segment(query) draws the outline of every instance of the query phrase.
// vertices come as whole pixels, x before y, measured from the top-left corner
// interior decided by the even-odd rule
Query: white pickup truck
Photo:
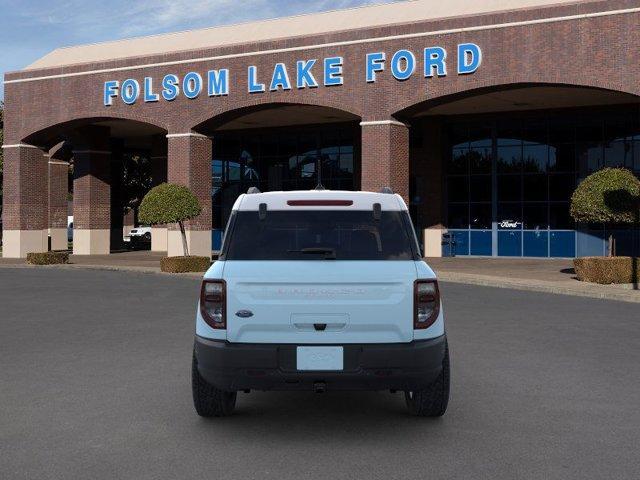
[[[435,274],[422,259],[407,207],[402,198],[387,189],[380,193],[320,190],[260,193],[251,188],[250,193],[239,196],[233,208],[219,258],[204,276],[197,315],[192,373],[193,400],[197,413],[202,416],[224,416],[233,412],[238,391],[263,390],[381,390],[404,391],[409,412],[421,416],[441,416],[446,411],[449,395],[449,354],[439,289]]]

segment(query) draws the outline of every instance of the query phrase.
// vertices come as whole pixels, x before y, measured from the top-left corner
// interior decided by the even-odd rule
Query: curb
[[[497,277],[451,272],[436,272],[439,280],[444,282],[457,283],[508,289],[584,297],[627,302],[634,303],[640,303],[640,291],[628,290],[624,291],[620,291],[620,287],[616,286],[589,284],[583,284],[577,281],[575,287],[571,286],[559,285],[553,282],[534,281],[522,279],[506,279],[502,277]]]
[[[94,265],[72,264],[44,265],[12,264],[0,265],[0,269],[36,269],[40,268],[45,269],[63,269],[68,270],[83,269],[92,270],[129,272],[145,274],[153,274],[165,276],[195,278],[202,278],[204,273],[191,272],[185,273],[169,273],[160,271],[159,267],[126,266],[110,265]]]

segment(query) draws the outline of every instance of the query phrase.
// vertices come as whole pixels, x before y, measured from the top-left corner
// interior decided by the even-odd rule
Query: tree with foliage
[[[202,213],[202,208],[199,203],[197,197],[187,187],[179,185],[164,183],[153,188],[146,194],[141,203],[139,210],[139,217],[141,222],[152,225],[177,223],[181,231],[183,246],[183,252],[184,256],[189,256],[188,247],[184,226],[184,222],[194,218]]]
[[[612,224],[637,224],[640,213],[640,180],[629,170],[622,168],[605,168],[590,175],[581,182],[574,192],[571,199],[571,215],[576,222]],[[609,256],[614,256],[614,240],[612,235],[609,235]]]

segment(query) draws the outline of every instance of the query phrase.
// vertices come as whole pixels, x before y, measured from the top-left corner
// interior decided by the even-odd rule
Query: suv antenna
[[[315,188],[316,191],[324,191],[325,189],[321,182],[322,181],[318,181],[318,183]]]

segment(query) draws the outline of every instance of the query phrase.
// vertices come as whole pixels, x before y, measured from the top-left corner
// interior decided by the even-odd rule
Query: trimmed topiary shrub
[[[577,222],[594,223],[632,223],[636,221],[636,212],[640,195],[640,182],[631,171],[623,168],[605,168],[590,175],[578,186],[571,198],[571,215]]]
[[[640,212],[640,180],[629,170],[622,168],[605,168],[590,175],[580,183],[574,192],[571,199],[571,215],[576,222],[612,224],[630,224],[637,223]],[[613,255],[613,237],[609,237],[609,256]]]
[[[27,254],[27,263],[33,265],[46,265],[63,264],[67,264],[69,260],[69,252],[62,252],[48,251],[50,252],[30,253]]]
[[[577,276],[579,280],[601,284],[609,284],[632,283],[637,282],[640,277],[640,260],[629,257],[582,257],[574,260],[574,265]]]
[[[199,203],[197,197],[185,186],[165,183],[157,186],[152,189],[146,194],[141,203],[139,210],[139,220],[143,223],[151,225],[178,223],[182,236],[184,257],[189,255],[187,241],[184,226],[184,222],[198,216],[202,212],[202,208]]]
[[[168,257],[162,258],[160,264],[162,272],[173,273],[204,272],[207,271],[211,264],[211,260],[209,257],[193,256],[181,256],[177,257]]]

